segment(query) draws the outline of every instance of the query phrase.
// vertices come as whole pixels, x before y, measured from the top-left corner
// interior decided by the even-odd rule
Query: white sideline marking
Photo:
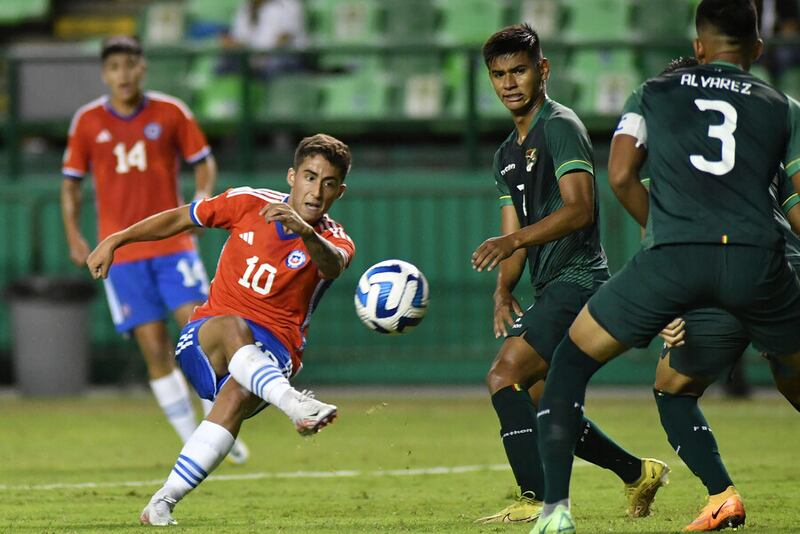
[[[486,465],[467,465],[450,467],[442,466],[426,468],[364,471],[356,470],[321,471],[267,472],[246,473],[242,474],[214,475],[209,476],[205,481],[228,481],[270,479],[291,478],[325,478],[407,476],[447,475],[459,474],[483,471],[505,471],[510,469],[507,464],[488,464]],[[0,484],[0,491],[77,489],[98,488],[157,486],[163,484],[165,478],[157,479],[140,481],[62,483],[23,485],[10,485]],[[586,461],[576,459],[573,467],[583,467],[589,465]]]

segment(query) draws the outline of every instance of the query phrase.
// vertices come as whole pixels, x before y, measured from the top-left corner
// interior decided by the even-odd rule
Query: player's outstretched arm
[[[82,234],[80,230],[79,221],[82,198],[80,180],[65,179],[62,181],[61,194],[61,209],[63,222],[71,260],[75,265],[82,266],[85,262],[89,254],[90,250],[89,246]]]
[[[312,259],[323,277],[327,279],[333,279],[339,276],[346,266],[346,260],[342,253],[331,243],[316,233],[313,227],[303,220],[287,203],[270,203],[259,211],[259,216],[264,216],[267,222],[278,221],[301,237]]]
[[[646,150],[642,147],[637,147],[637,139],[631,135],[619,134],[612,138],[608,167],[609,175],[609,183],[615,195],[623,206],[642,227],[646,226],[649,209],[649,195],[647,190],[640,180],[639,173],[646,156]]]
[[[192,228],[194,224],[189,213],[189,204],[180,207],[158,213],[134,224],[124,230],[112,234],[102,241],[89,256],[86,262],[90,272],[94,278],[106,278],[110,267],[113,262],[114,253],[117,248],[129,243],[143,241],[153,241],[167,238]]]

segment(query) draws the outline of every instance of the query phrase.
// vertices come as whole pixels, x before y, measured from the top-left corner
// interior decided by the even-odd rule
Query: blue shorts
[[[185,376],[195,389],[201,398],[213,401],[226,381],[230,378],[230,374],[216,375],[207,357],[201,348],[198,337],[201,326],[212,317],[207,317],[188,323],[181,331],[175,351],[176,358]],[[292,360],[288,349],[267,329],[249,320],[245,320],[252,332],[256,345],[263,351],[264,355],[273,360],[287,379],[292,376]]]
[[[187,251],[164,256],[112,265],[107,278],[104,283],[107,300],[117,332],[127,334],[136,327],[149,322],[165,320],[168,310],[173,311],[185,304],[192,302],[202,303],[207,299],[209,283],[204,267],[196,251]]]

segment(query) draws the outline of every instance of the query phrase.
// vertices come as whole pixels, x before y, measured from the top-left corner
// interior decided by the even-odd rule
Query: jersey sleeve
[[[89,151],[89,147],[85,140],[86,136],[85,129],[87,128],[85,117],[80,111],[73,118],[69,129],[67,145],[63,158],[62,165],[62,174],[67,178],[81,180],[88,171],[90,162]]]
[[[593,163],[592,146],[586,129],[576,116],[559,116],[549,119],[545,126],[545,134],[547,146],[552,156],[556,179],[560,180],[563,175],[573,171],[579,170],[594,174]]]
[[[499,205],[501,208],[505,206],[513,205],[513,201],[506,183],[500,172],[501,160],[500,162],[501,151],[499,150],[494,154],[493,165],[493,169],[496,187],[499,195],[498,197]]]
[[[234,189],[230,189],[216,196],[198,200],[191,203],[190,208],[190,215],[193,222],[200,227],[205,227],[224,228],[230,230],[246,208],[244,204],[248,201],[249,197],[242,195],[236,195]]]
[[[198,163],[210,155],[211,151],[206,138],[194,117],[185,105],[181,109],[179,115],[177,133],[178,131],[178,143],[182,156],[187,163],[192,164]]]
[[[789,178],[784,170],[780,169],[778,172],[777,181],[778,187],[777,193],[778,197],[777,200],[784,214],[788,213],[793,207],[800,203],[800,197],[795,190],[792,182]]]
[[[788,113],[789,133],[784,160],[784,166],[786,174],[790,177],[800,171],[800,103],[788,96]]]

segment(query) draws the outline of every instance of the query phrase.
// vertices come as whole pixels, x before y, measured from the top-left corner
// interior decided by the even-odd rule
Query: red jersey
[[[284,202],[288,195],[272,190],[243,187],[228,190],[220,195],[192,203],[190,212],[193,221],[200,226],[225,228],[230,234],[220,255],[215,276],[211,283],[208,301],[196,309],[191,320],[220,315],[235,315],[252,321],[266,328],[279,339],[290,352],[295,373],[301,366],[301,358],[311,314],[332,280],[323,279],[301,238],[278,222],[269,223],[257,213],[266,203]],[[355,245],[339,224],[326,215],[314,226],[315,231],[335,246],[345,258],[348,266],[355,251]]]
[[[94,178],[98,219],[98,238],[102,239],[149,216],[183,204],[177,180],[181,157],[190,164],[199,162],[211,153],[206,139],[188,108],[179,100],[160,93],[147,91],[144,95],[141,105],[132,115],[125,117],[118,115],[110,106],[108,97],[102,97],[78,109],[71,122],[68,143],[64,156],[62,172],[67,178],[82,179],[90,170]],[[116,263],[150,258],[193,249],[195,244],[189,234],[181,234],[171,238],[156,242],[133,243],[120,248],[115,255]]]

